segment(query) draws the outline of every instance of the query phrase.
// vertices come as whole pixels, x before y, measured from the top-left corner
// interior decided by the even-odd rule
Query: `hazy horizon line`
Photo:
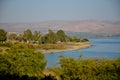
[[[103,20],[91,19],[85,19],[81,20],[49,20],[37,21],[30,21],[26,22],[28,21],[24,22],[0,22],[1,23],[39,23],[44,22],[57,21],[93,21],[106,22],[112,22],[110,23],[120,22],[120,20],[115,21],[113,20]]]

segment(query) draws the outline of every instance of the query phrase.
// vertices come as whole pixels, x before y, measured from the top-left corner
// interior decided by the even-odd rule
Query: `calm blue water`
[[[46,58],[48,61],[47,67],[51,67],[52,66],[59,61],[59,56],[64,55],[64,56],[68,56],[78,58],[81,52],[83,56],[83,58],[92,57],[100,57],[115,58],[120,57],[120,38],[103,38],[101,39],[89,39],[91,43],[92,42],[94,45],[94,46],[84,49],[75,50],[73,51],[59,52],[51,54],[46,54]]]

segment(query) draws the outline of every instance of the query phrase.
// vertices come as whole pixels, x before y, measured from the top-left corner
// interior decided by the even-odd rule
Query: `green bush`
[[[41,52],[36,52],[34,49],[30,49],[28,45],[26,44],[16,44],[14,45],[10,48],[11,49],[5,52],[7,53],[1,54],[0,55],[0,76],[4,74],[5,75],[16,75],[20,77],[25,76],[23,75],[27,75],[29,77],[37,77],[37,78],[45,76],[43,75],[43,71],[45,68],[46,64],[46,60],[44,56]]]
[[[60,72],[60,71],[62,71],[60,75],[61,79],[64,80],[119,80],[120,78],[120,58],[116,59],[99,58],[94,58],[80,59],[76,59],[71,57],[67,57],[61,56],[60,58],[60,62],[59,62],[61,69],[58,70],[61,70],[59,71],[57,71],[58,69],[56,70],[57,72],[56,73]],[[53,71],[55,71],[54,69]]]
[[[5,47],[11,47],[13,44],[10,42],[3,42],[5,43],[1,42],[0,41],[0,46]]]
[[[82,41],[80,42],[86,42],[90,41],[86,38],[84,38],[80,40]]]

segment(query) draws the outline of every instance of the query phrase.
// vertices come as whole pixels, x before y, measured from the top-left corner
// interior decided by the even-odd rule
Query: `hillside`
[[[76,35],[76,34],[81,37],[81,36],[84,37],[92,37],[90,36],[94,37],[99,36],[97,37],[106,36],[104,37],[109,36],[115,36],[119,37],[120,35],[120,22],[116,22],[112,23],[114,22],[103,21],[89,20],[73,21],[56,20],[55,20],[53,21],[46,21],[34,23],[0,23],[0,28],[7,30],[9,32],[19,32],[19,33],[24,31],[24,30],[29,28],[30,29],[33,31],[38,30],[42,32],[42,33],[46,33],[48,29],[51,29],[55,31],[59,29],[63,29],[67,33],[71,35]]]

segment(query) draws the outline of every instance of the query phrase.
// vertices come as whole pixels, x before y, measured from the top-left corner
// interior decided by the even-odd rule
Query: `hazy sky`
[[[92,20],[103,20],[116,21],[120,21],[120,0],[0,0],[0,23],[3,22],[37,22],[49,20]]]

